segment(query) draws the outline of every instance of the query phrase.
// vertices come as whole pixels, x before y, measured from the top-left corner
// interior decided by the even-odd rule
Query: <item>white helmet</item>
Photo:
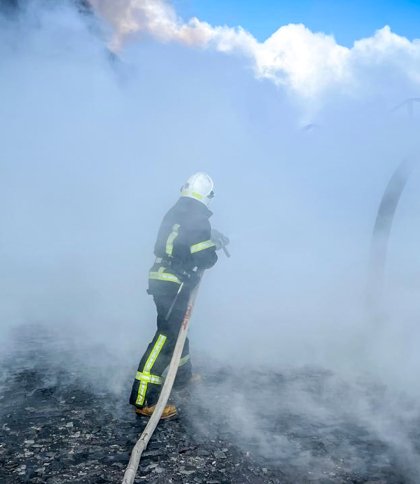
[[[198,172],[189,177],[185,184],[181,187],[181,196],[193,198],[201,202],[207,206],[214,195],[214,183],[210,176],[203,172]]]

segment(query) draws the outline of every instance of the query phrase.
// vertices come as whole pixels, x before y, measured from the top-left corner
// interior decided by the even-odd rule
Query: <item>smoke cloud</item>
[[[257,78],[270,80],[275,84],[289,88],[305,98],[313,98],[322,95],[329,96],[333,87],[351,96],[364,94],[372,81],[375,89],[380,90],[388,84],[388,79],[379,80],[374,73],[384,69],[397,71],[401,79],[418,84],[420,80],[420,43],[417,39],[411,41],[392,32],[389,26],[385,26],[369,38],[357,40],[351,48],[344,47],[336,42],[333,36],[311,31],[302,24],[291,24],[282,26],[263,42],[258,42],[251,34],[240,27],[213,26],[196,18],[185,21],[178,17],[172,5],[165,0],[125,0],[117,2],[110,0],[89,0],[91,5],[108,21],[113,31],[110,44],[112,49],[119,50],[128,39],[137,36],[149,36],[163,42],[175,42],[186,46],[212,50],[241,56],[250,63]]]
[[[25,325],[42,325],[67,342],[73,358],[110,377],[103,382],[120,395],[154,331],[154,306],[145,291],[155,237],[163,214],[177,199],[182,182],[194,171],[207,170],[216,182],[213,225],[230,236],[232,259],[223,259],[205,276],[192,322],[192,356],[202,363],[215,360],[245,374],[248,367],[280,371],[317,366],[338,374],[337,382],[352,382],[348,408],[414,462],[408,427],[418,415],[419,327],[419,223],[418,171],[414,171],[399,206],[390,244],[386,291],[380,310],[381,318],[374,325],[366,309],[366,283],[371,232],[380,198],[388,180],[403,157],[419,155],[416,116],[410,121],[402,109],[390,111],[398,102],[418,94],[420,78],[419,43],[399,36],[386,27],[348,48],[338,45],[331,36],[312,32],[303,25],[283,26],[262,44],[241,28],[214,27],[195,18],[184,23],[166,1],[113,2],[90,0],[98,16],[79,13],[72,3],[28,2],[17,17],[0,16],[0,131],[2,139],[0,158],[0,218],[3,224],[0,245],[0,346],[4,352],[13,352],[10,334]],[[361,375],[387,388],[377,417],[362,389],[355,382]],[[396,435],[395,403],[400,396],[411,402]],[[324,408],[310,404],[296,391],[302,413]],[[114,54],[105,45],[110,38]],[[247,405],[236,395],[239,407]]]

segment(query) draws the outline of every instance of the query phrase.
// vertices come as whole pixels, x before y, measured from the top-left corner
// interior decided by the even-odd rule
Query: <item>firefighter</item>
[[[214,183],[208,174],[200,172],[191,176],[181,188],[181,197],[163,218],[154,248],[155,262],[150,271],[148,293],[152,295],[157,309],[157,330],[152,341],[140,361],[130,396],[130,404],[135,405],[136,413],[150,417],[154,411],[160,392],[175,346],[179,330],[185,315],[191,291],[198,282],[200,271],[211,268],[217,261],[216,249],[221,248],[221,244],[228,241],[217,231],[212,232],[209,219],[213,213],[207,208],[214,195]],[[189,351],[189,342],[187,338],[184,347],[174,386],[181,388],[189,382],[192,376],[192,370]],[[166,405],[161,419],[173,417],[177,411],[175,405]]]

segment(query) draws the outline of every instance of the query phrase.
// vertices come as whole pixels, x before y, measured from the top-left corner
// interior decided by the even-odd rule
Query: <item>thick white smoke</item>
[[[313,32],[301,24],[291,24],[282,26],[263,42],[258,42],[251,34],[240,27],[213,26],[196,18],[185,21],[178,17],[170,2],[163,0],[89,0],[92,6],[107,19],[113,30],[110,46],[118,51],[127,39],[137,36],[150,36],[160,41],[180,43],[189,47],[198,47],[231,54],[238,54],[248,59],[253,68],[257,78],[268,79],[276,84],[289,88],[305,98],[319,97],[322,93],[327,97],[331,88],[338,88],[350,95],[362,95],[366,92],[368,79],[364,77],[383,69],[397,71],[400,77],[416,84],[420,83],[420,44],[418,40],[410,41],[406,38],[392,32],[390,26],[385,26],[376,32],[372,37],[358,40],[349,48],[339,45],[332,36],[319,32]],[[382,85],[387,83],[386,79],[379,80],[375,77],[375,89],[382,90]]]
[[[197,20],[182,23],[167,2],[91,2],[115,28],[118,57],[106,49],[107,28],[101,18],[82,17],[69,3],[46,8],[32,2],[15,20],[0,19],[0,132],[2,138],[0,160],[0,218],[2,222],[0,253],[0,308],[2,349],[10,346],[9,329],[42,323],[71,338],[72,350],[108,369],[107,381],[115,382],[120,393],[127,374],[131,375],[154,330],[154,306],[145,292],[154,241],[162,215],[178,197],[180,184],[194,171],[206,170],[215,178],[214,225],[231,237],[232,259],[223,259],[205,277],[192,323],[192,354],[199,359],[205,355],[245,370],[248,366],[283,370],[307,365],[327,367],[341,374],[368,374],[389,387],[391,394],[402,393],[417,398],[418,352],[419,224],[418,172],[414,172],[401,202],[391,242],[387,295],[379,325],[373,326],[365,309],[365,292],[371,231],[380,197],[394,169],[407,154],[418,154],[417,138],[403,112],[390,109],[403,99],[419,94],[419,44],[399,37],[386,28],[348,48],[337,45],[333,38],[298,25],[283,26],[263,44],[241,29],[212,27]],[[99,346],[109,352],[107,361],[97,361],[100,352],[81,353],[83,349]],[[393,426],[380,426],[380,418],[373,422],[390,441]],[[123,46],[122,40],[138,31],[146,33]],[[229,57],[218,51],[246,54]],[[251,64],[259,80],[248,71]]]
[[[153,306],[144,291],[155,233],[163,213],[177,197],[178,187],[190,172],[204,168],[214,176],[217,186],[214,223],[231,235],[233,258],[209,272],[197,312],[196,336],[203,345],[222,357],[244,354],[243,342],[258,360],[285,364],[308,360],[325,361],[329,352],[339,354],[353,339],[342,338],[343,332],[360,339],[365,324],[362,305],[371,229],[382,190],[402,156],[417,150],[411,131],[403,124],[403,113],[386,114],[393,102],[415,92],[415,84],[379,63],[360,72],[357,100],[331,89],[329,99],[321,104],[312,129],[301,129],[301,100],[267,83],[255,82],[239,60],[149,40],[129,45],[119,58],[111,58],[98,34],[100,20],[82,17],[66,3],[46,11],[34,3],[17,21],[2,23],[1,64],[2,111],[1,130],[3,135],[1,208],[4,225],[2,240],[3,324],[43,321],[93,328],[96,339],[118,336],[135,353],[138,349],[131,332],[147,326],[152,332]],[[373,94],[366,79],[371,81],[381,75],[381,92]],[[393,257],[407,247],[407,236],[391,249]],[[405,230],[413,230],[410,220],[403,220]],[[413,189],[410,198],[411,207],[417,204]]]

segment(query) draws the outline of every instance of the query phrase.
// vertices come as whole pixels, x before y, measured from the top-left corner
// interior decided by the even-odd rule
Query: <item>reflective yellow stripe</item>
[[[151,377],[155,375],[150,375],[150,371],[152,368],[164,345],[167,338],[165,335],[160,334],[146,362],[144,367],[143,372],[137,372],[136,377],[140,373],[146,377],[148,375]],[[143,405],[145,399],[148,383],[145,378],[140,378],[140,383],[137,397],[136,401],[136,405]]]
[[[144,372],[150,372],[162,348],[165,343],[167,338],[164,334],[160,334],[148,358],[144,367]]]
[[[186,364],[190,359],[190,355],[186,355],[186,356],[180,359],[180,364],[179,362],[178,368]],[[169,366],[165,368],[165,369],[162,373],[162,377],[165,378],[168,372],[169,368]]]
[[[178,235],[180,226],[179,224],[174,224],[172,228],[172,231],[168,237],[166,245],[166,253],[170,256],[172,256],[173,250],[173,244]]]
[[[186,364],[190,359],[190,355],[186,355],[186,356],[180,359],[180,363],[179,363],[178,367],[180,367]]]
[[[193,245],[191,246],[190,250],[192,254],[209,248],[214,247],[215,247],[215,243],[211,240],[207,240]]]
[[[163,379],[159,376],[150,374],[151,373],[137,371],[136,375],[136,379],[143,382],[148,383],[161,384]]]
[[[199,200],[204,200],[206,197],[196,192],[192,192],[187,190],[183,190],[181,193],[181,196],[189,196],[195,198]]]
[[[136,400],[136,405],[142,405],[144,402],[146,394],[146,392],[148,384],[143,382],[140,382],[137,399]]]
[[[158,271],[160,272],[149,272],[149,279],[166,281],[173,282],[180,284],[181,284],[181,282],[179,278],[173,274],[169,273],[162,272]]]

